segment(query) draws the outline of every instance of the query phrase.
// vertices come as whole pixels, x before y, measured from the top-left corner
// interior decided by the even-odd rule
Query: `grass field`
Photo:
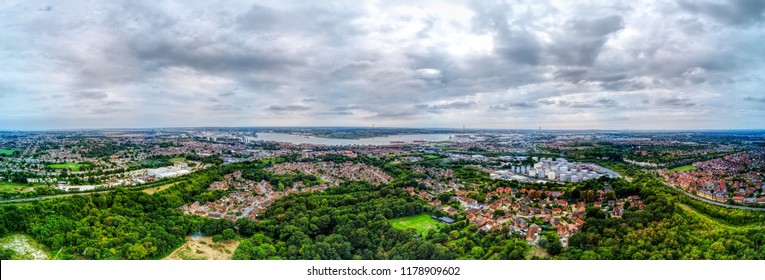
[[[0,149],[0,155],[9,155],[9,156],[13,154],[14,150],[4,149]]]
[[[212,242],[212,237],[187,237],[187,242],[163,259],[166,260],[230,260],[240,241],[231,240],[220,242]]]
[[[186,158],[184,157],[173,157],[175,158],[171,158],[170,161],[175,162],[182,162],[186,161]]]
[[[68,163],[53,164],[46,166],[46,167],[54,169],[68,169],[72,171],[79,171],[81,168],[90,166],[90,164],[67,162]]]
[[[173,157],[175,158],[171,158],[170,161],[175,163],[176,162],[185,162],[185,157]]]
[[[176,183],[171,183],[155,187],[153,187],[142,190],[143,192],[148,194],[151,195],[158,192],[162,191],[175,185],[181,182],[174,182]]]
[[[533,257],[537,257],[543,259],[548,258],[549,256],[545,249],[542,248],[534,245],[535,246],[530,246],[530,248],[529,253],[528,253],[526,258],[529,259],[533,259]]]
[[[697,169],[694,166],[690,165],[684,165],[686,166],[682,166],[671,169],[671,171],[692,171]]]
[[[427,235],[427,232],[431,230],[435,230],[440,227],[440,223],[432,218],[427,214],[419,214],[419,215],[397,218],[389,220],[389,221],[394,228],[405,230],[410,228],[414,229],[416,233],[423,236]]]
[[[25,192],[32,191],[33,187],[28,185],[15,183],[0,181],[0,192],[8,193],[19,192]]]

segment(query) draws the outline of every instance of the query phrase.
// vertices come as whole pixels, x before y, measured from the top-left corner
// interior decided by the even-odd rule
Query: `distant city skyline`
[[[430,2],[348,1],[316,2],[260,1],[227,1],[219,4],[206,1],[101,1],[93,3],[28,1],[0,2],[0,130],[52,130],[118,128],[314,126],[430,128],[520,129],[679,130],[765,129],[765,52],[761,51],[765,30],[765,1],[678,1],[480,1]]]

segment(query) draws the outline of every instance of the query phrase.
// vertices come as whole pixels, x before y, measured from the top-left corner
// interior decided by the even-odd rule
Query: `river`
[[[282,133],[258,133],[257,136],[259,141],[267,141],[286,142],[296,144],[334,145],[342,146],[347,145],[391,145],[391,141],[402,141],[407,144],[412,144],[415,140],[419,141],[424,140],[428,142],[439,142],[450,141],[451,134],[413,134],[393,135],[381,137],[376,137],[357,139],[338,139]]]

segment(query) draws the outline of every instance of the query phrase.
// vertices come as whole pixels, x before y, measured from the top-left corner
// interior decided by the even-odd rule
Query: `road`
[[[765,208],[749,207],[746,206],[732,205],[719,202],[706,199],[695,195],[676,187],[675,186],[665,182],[664,184],[679,191],[687,196],[700,201],[711,204],[723,207],[739,209],[746,210],[761,211],[765,211]]]

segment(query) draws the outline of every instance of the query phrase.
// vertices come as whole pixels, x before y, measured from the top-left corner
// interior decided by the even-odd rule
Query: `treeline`
[[[157,168],[169,166],[173,165],[172,158],[171,156],[163,155],[155,155],[139,161],[129,163],[129,168],[132,169],[153,168]]]
[[[458,259],[472,259],[503,260],[509,259],[516,260],[526,259],[530,246],[525,241],[520,239],[517,233],[511,234],[507,228],[498,231],[482,232],[474,225],[468,225],[463,220],[454,224],[443,226],[440,231],[428,235],[427,240],[434,243],[442,244]]]
[[[92,143],[87,143],[91,141],[85,141],[84,146],[89,147],[85,150],[80,151],[80,155],[84,157],[92,158],[96,158],[109,157],[123,150],[126,150],[132,148],[137,148],[141,146],[129,143],[122,143],[118,144],[113,142],[109,142],[100,144]]]
[[[224,162],[220,155],[213,155],[206,157],[202,157],[194,153],[190,153],[185,155],[185,158],[189,160],[195,161],[199,161],[205,164],[209,164],[218,165],[222,164]]]

